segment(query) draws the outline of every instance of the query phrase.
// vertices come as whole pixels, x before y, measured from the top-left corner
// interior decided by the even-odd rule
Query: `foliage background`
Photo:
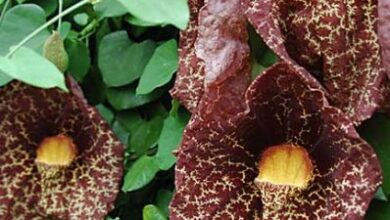
[[[63,3],[64,10],[81,1],[74,0],[57,1],[53,0],[0,0],[0,87],[6,84],[13,79],[21,80],[32,85],[45,88],[56,87],[65,89],[63,75],[47,60],[42,55],[42,46],[52,31],[58,30],[64,41],[65,49],[69,57],[69,64],[67,73],[72,74],[82,87],[90,104],[96,106],[126,147],[125,173],[120,194],[116,202],[116,207],[106,219],[140,219],[153,220],[168,219],[168,206],[174,191],[174,169],[175,159],[172,153],[180,142],[183,130],[190,117],[189,113],[170,97],[168,91],[173,86],[174,76],[178,66],[178,46],[179,30],[186,27],[189,17],[189,11],[186,0],[103,0],[95,4],[86,4],[70,12],[59,23],[55,22],[33,37],[13,54],[9,54],[11,49],[47,21],[58,15],[59,6]],[[370,208],[367,219],[390,219],[390,204],[387,199],[390,193],[390,120],[382,115],[377,115],[359,127],[359,132],[376,150],[381,160],[384,172],[385,180]],[[276,56],[268,49],[252,28],[248,27],[250,34],[252,72],[254,77],[277,60]]]

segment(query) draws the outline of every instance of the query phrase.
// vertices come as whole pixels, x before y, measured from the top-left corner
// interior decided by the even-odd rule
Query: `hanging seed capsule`
[[[51,61],[52,63],[56,65],[59,70],[64,73],[67,70],[69,61],[68,55],[64,47],[64,44],[59,33],[56,31],[54,31],[51,36],[47,39],[44,45],[43,52],[44,57]]]

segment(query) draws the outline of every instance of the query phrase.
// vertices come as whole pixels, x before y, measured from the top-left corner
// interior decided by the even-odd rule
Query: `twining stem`
[[[25,44],[34,37],[49,26],[56,22],[58,20],[65,16],[71,12],[91,2],[91,0],[83,0],[73,5],[54,17],[38,28],[33,32],[27,36],[18,44],[14,47],[12,47],[10,51],[6,56],[6,58],[10,58],[13,54]]]
[[[6,11],[11,0],[6,0],[6,1],[0,14],[0,24],[1,24],[4,18],[5,14]]]
[[[59,7],[58,10],[58,14],[62,14],[63,6],[63,0],[58,0]],[[62,18],[61,16],[58,20],[57,31],[60,32],[62,22]]]

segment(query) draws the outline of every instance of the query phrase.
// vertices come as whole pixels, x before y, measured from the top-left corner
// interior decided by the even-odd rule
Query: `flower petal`
[[[54,89],[44,90],[25,85],[17,81],[0,89],[0,164],[0,218],[8,219],[15,218],[31,219],[35,218],[84,219],[102,219],[113,206],[122,176],[123,147],[95,109],[87,105],[81,91],[73,80],[69,79],[70,94]],[[59,134],[63,133],[72,138],[77,146],[79,153],[75,160],[64,172],[60,178],[52,179],[42,179],[36,167],[35,161],[35,151],[40,142],[46,137]]]
[[[381,51],[383,64],[386,71],[389,78],[390,76],[390,2],[386,0],[378,0],[378,30],[379,40],[381,47]]]
[[[178,157],[176,172],[176,185],[177,191],[171,204],[171,219],[178,219],[329,219],[362,219],[369,204],[382,180],[378,159],[370,146],[360,138],[350,120],[339,110],[329,105],[322,90],[316,86],[310,85],[295,66],[285,62],[281,62],[269,68],[251,84],[246,93],[247,109],[236,115],[241,116],[234,125],[221,122],[222,127],[214,127],[213,124],[198,117],[193,118],[193,121],[186,129]],[[268,201],[266,195],[255,188],[253,182],[258,173],[257,164],[261,154],[267,147],[285,143],[293,143],[307,148],[315,167],[315,176],[309,187],[296,196],[289,199],[284,206],[276,210],[272,201]]]
[[[179,68],[177,74],[174,88],[170,91],[172,96],[180,101],[189,111],[194,112],[201,98],[203,93],[204,83],[204,63],[196,56],[195,47],[195,43],[197,38],[198,32],[198,15],[201,8],[204,4],[204,0],[189,0],[188,2],[190,9],[190,22],[188,27],[185,31],[181,31],[180,35],[179,54]]]
[[[375,1],[364,0],[344,1],[340,0],[315,2],[307,0],[303,1],[267,0],[246,0],[248,5],[247,16],[268,45],[272,49],[284,60],[291,63],[296,63],[304,67],[322,82],[327,91],[330,102],[335,106],[341,109],[357,124],[370,117],[377,108],[381,98],[381,87],[386,83],[381,62],[380,47],[376,31],[377,23],[377,5]]]
[[[198,13],[199,19],[197,24],[195,19],[191,24],[191,28],[187,31],[182,39],[182,45],[181,56],[183,67],[183,72],[179,71],[175,87],[172,93],[174,97],[178,97],[194,113],[198,105],[206,105],[208,106],[201,115],[207,120],[211,120],[213,116],[224,117],[230,117],[243,109],[244,105],[242,96],[249,83],[250,77],[249,47],[247,43],[248,37],[246,22],[240,0],[229,1],[215,0],[210,0]],[[199,2],[192,2],[194,18],[196,16],[200,6],[203,5]],[[180,90],[185,94],[198,94],[194,96],[178,96]],[[220,101],[226,104],[220,109],[215,108]],[[208,93],[207,100],[203,100],[203,93]],[[219,97],[226,97],[224,101]],[[190,106],[188,102],[194,103]],[[183,64],[192,64],[187,66]],[[227,94],[222,96],[223,92]]]
[[[246,132],[246,139],[251,141],[244,145],[253,149],[256,145],[262,149],[266,147],[288,142],[306,147],[315,165],[315,177],[310,187],[299,196],[292,199],[280,210],[274,210],[272,204],[263,203],[264,219],[295,219],[299,217],[313,219],[362,219],[369,204],[382,180],[379,162],[372,148],[363,140],[359,136],[350,120],[346,118],[342,112],[336,108],[329,106],[322,92],[308,85],[297,71],[290,65],[286,63],[279,63],[267,70],[265,74],[252,83],[247,94],[248,105],[250,109],[249,119],[241,127],[250,126],[251,130]],[[242,131],[246,129],[242,128],[238,129]]]

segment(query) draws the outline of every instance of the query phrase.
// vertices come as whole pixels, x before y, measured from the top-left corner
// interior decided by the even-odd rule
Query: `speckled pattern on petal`
[[[378,16],[377,0],[322,0],[318,1],[304,0],[243,0],[248,7],[246,13],[250,21],[271,49],[275,52],[285,61],[302,66],[320,81],[326,89],[330,103],[339,108],[350,117],[353,122],[357,124],[370,117],[378,107],[382,97],[381,88],[385,82],[385,72],[383,68],[380,53],[380,47],[377,30]]]
[[[383,64],[388,76],[390,77],[390,1],[388,0],[378,0],[378,28],[379,40],[381,47],[381,51]]]
[[[56,89],[45,90],[32,87],[19,82],[13,82],[0,89],[0,219],[12,220],[39,219],[49,219],[47,218],[70,220],[89,219],[93,220],[104,219],[105,215],[113,208],[116,196],[119,191],[123,170],[123,147],[96,110],[88,105],[83,97],[81,91],[73,80],[69,78],[68,83],[71,93],[65,93]],[[79,152],[75,160],[64,172],[60,178],[48,180],[42,179],[35,164],[36,150],[41,141],[46,137],[56,135],[61,133],[73,138]]]
[[[234,108],[243,108],[243,102],[242,95],[249,83],[250,77],[249,47],[247,43],[248,39],[247,27],[247,23],[243,8],[239,0],[228,1],[220,0],[209,0],[203,8],[203,1],[189,1],[192,11],[192,15],[189,29],[181,33],[180,66],[175,86],[171,92],[174,97],[179,99],[183,105],[193,113],[197,111],[198,106],[205,102],[208,102],[208,109],[204,108],[203,117],[215,116],[224,117],[229,117],[231,111],[235,112]],[[216,110],[213,99],[218,100],[216,97],[223,93],[230,93],[230,104]],[[214,97],[208,96],[209,101],[202,101],[204,93],[213,94]],[[221,92],[219,88],[226,88]],[[219,86],[226,83],[226,86]]]
[[[177,73],[174,88],[170,92],[172,96],[180,101],[189,111],[194,112],[204,92],[204,62],[196,56],[195,45],[198,33],[198,15],[201,8],[204,4],[204,0],[188,0],[191,14],[190,15],[190,20],[189,25],[186,30],[180,32],[179,52],[179,68]]]
[[[236,113],[240,117],[233,126],[219,126],[207,120],[195,116],[186,129],[178,157],[176,172],[176,193],[171,204],[170,219],[202,219],[241,220],[262,219],[266,220],[277,219],[300,219],[317,220],[328,219],[337,220],[341,219],[350,220],[363,219],[366,210],[382,180],[378,159],[370,146],[358,136],[351,121],[339,110],[330,106],[321,90],[308,84],[295,67],[284,61],[269,68],[251,84],[245,95],[247,109]],[[290,198],[281,209],[275,210],[272,203],[254,185],[254,180],[257,175],[257,163],[262,152],[268,147],[285,143],[293,143],[307,148],[314,165],[315,176],[307,189],[297,196]]]

